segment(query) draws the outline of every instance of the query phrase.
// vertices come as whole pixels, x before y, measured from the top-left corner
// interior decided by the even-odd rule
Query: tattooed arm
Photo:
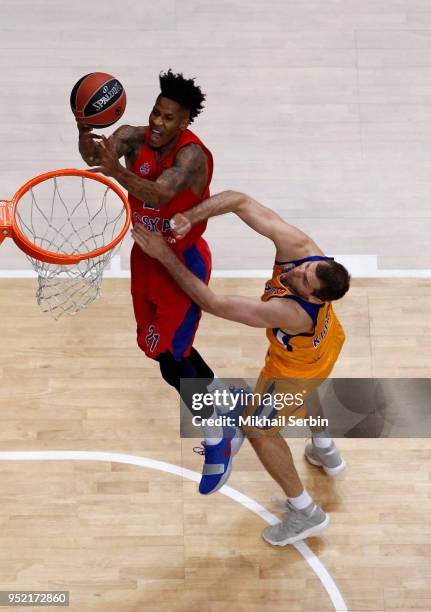
[[[138,177],[118,161],[118,144],[112,137],[108,138],[103,137],[100,145],[101,153],[99,161],[100,165],[92,170],[113,177],[126,189],[140,200],[147,202],[156,208],[160,208],[179,193],[187,189],[192,189],[197,195],[201,194],[206,184],[208,170],[206,156],[200,146],[195,144],[190,144],[182,148],[176,156],[174,165],[162,173],[156,181],[152,181]]]
[[[134,159],[144,141],[146,128],[127,125],[122,125],[114,132],[110,138],[113,144],[113,151],[118,158],[125,156],[126,161]],[[91,127],[81,123],[77,123],[79,134],[79,150],[83,159],[88,165],[92,166],[97,163],[101,163],[103,149],[101,145],[103,139],[102,135],[94,134]]]

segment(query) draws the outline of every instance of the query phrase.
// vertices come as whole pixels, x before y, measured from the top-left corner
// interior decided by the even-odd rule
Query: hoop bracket
[[[0,200],[0,244],[7,237],[13,237],[14,233],[12,228],[13,210],[13,206],[12,201]]]

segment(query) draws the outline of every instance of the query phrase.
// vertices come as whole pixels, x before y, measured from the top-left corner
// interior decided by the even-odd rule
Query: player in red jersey
[[[169,70],[160,74],[160,91],[149,117],[148,126],[138,127],[122,125],[108,138],[93,134],[88,126],[79,125],[79,149],[83,158],[96,171],[114,178],[129,192],[129,200],[132,207],[133,223],[143,224],[146,228],[163,235],[178,258],[200,279],[208,284],[211,268],[211,253],[202,235],[206,227],[206,222],[199,223],[183,240],[176,240],[170,228],[169,221],[176,213],[185,212],[210,196],[209,188],[213,171],[213,159],[211,153],[198,137],[187,128],[202,110],[205,96],[195,82]],[[163,378],[180,393],[180,378],[200,378],[205,389],[214,384],[214,373],[192,345],[202,311],[176,284],[161,263],[146,254],[135,244],[131,254],[131,288],[137,327],[137,343],[147,356],[158,361]],[[227,444],[226,452],[230,452],[230,441],[221,429],[214,428],[205,433],[208,445]],[[211,492],[222,484],[222,474],[212,480],[210,490],[200,489],[202,493]],[[181,397],[192,412],[191,398]],[[125,156],[125,167],[118,159]],[[211,406],[207,411],[209,416],[214,412]]]

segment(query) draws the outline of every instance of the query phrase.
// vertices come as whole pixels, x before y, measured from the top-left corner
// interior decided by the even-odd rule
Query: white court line
[[[49,460],[98,461],[120,463],[145,467],[177,475],[192,481],[199,482],[201,477],[198,473],[176,465],[144,457],[116,453],[85,451],[32,451],[26,452],[14,451],[12,452],[0,452],[0,461],[32,461]],[[348,612],[347,605],[333,579],[322,563],[304,541],[292,544],[304,558],[319,579],[331,600],[337,612]],[[249,497],[228,486],[224,485],[218,492],[230,498],[259,516],[272,526],[280,520],[265,508]]]

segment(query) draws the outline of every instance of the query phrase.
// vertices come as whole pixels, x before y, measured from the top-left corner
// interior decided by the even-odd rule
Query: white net
[[[113,242],[120,233],[126,223],[126,209],[122,200],[111,188],[95,180],[82,176],[58,176],[39,183],[26,192],[18,202],[16,210],[16,221],[23,234],[35,245],[51,253],[71,255],[89,254],[89,258],[72,265],[63,265],[47,263],[28,256],[38,276],[37,300],[43,311],[49,312],[54,319],[58,319],[64,314],[72,315],[89,306],[100,294],[103,272],[119,245],[99,256],[91,257],[91,253]]]

